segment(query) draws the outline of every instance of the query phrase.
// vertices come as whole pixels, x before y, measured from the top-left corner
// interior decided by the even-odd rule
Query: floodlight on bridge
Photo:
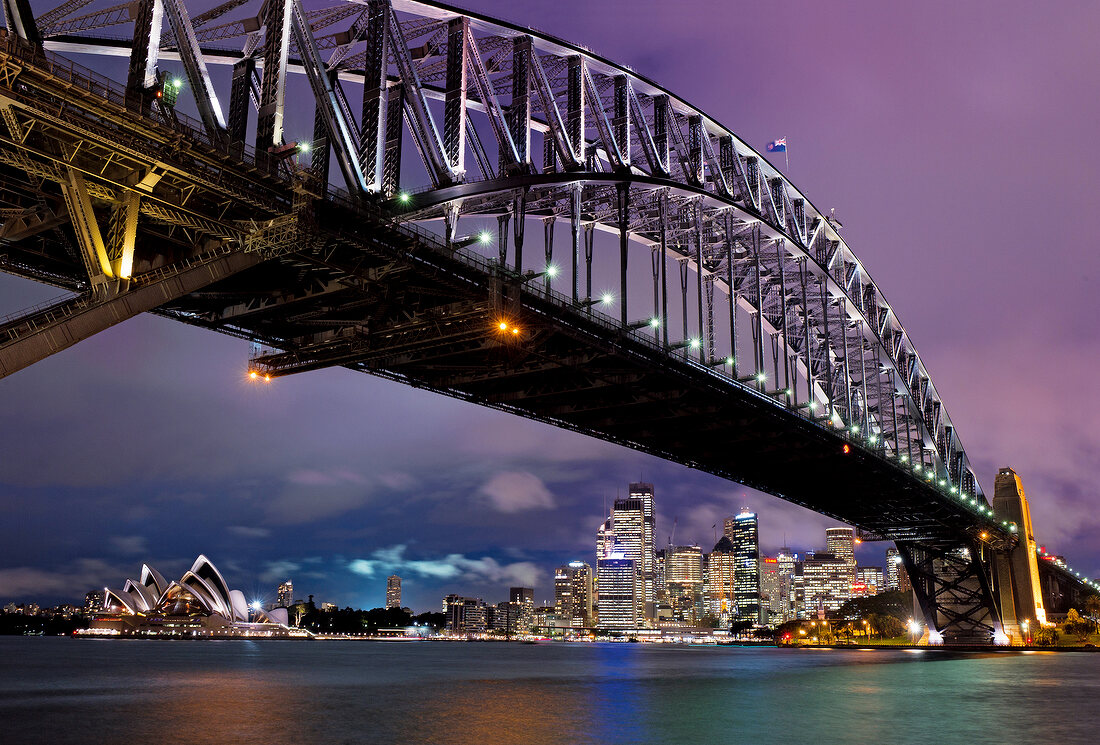
[[[470,246],[474,244],[489,245],[492,241],[492,236],[489,231],[485,230],[474,234],[455,239],[451,245],[456,248],[462,248]]]
[[[403,191],[398,194],[397,198],[399,203],[405,205],[409,204],[411,200],[411,196],[407,191]]]

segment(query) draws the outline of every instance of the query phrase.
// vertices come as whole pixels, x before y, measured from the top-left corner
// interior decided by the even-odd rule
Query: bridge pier
[[[998,595],[1005,631],[1009,638],[1027,639],[1029,626],[1032,631],[1047,621],[1037,559],[1037,548],[1033,533],[1028,502],[1019,477],[1011,468],[1003,468],[998,471],[995,482],[993,505],[996,518],[1016,523],[1019,541],[1011,548],[999,553],[995,558]]]
[[[930,643],[978,645],[994,643],[1002,633],[1000,616],[994,596],[990,570],[991,551],[986,545],[976,541],[945,541],[897,541],[896,545],[912,583],[914,595],[928,629]]]

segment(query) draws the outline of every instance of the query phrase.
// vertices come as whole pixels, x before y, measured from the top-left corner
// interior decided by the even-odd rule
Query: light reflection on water
[[[880,743],[1092,742],[1100,717],[1092,707],[1100,688],[1100,654],[1024,655],[782,650],[624,644],[570,645],[252,641],[192,642],[0,638],[0,729],[8,743],[209,743],[314,741],[328,743],[516,743],[522,745],[749,742]]]

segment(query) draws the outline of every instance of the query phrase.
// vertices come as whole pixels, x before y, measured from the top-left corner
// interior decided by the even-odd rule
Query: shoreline
[[[900,651],[942,653],[1030,653],[1063,652],[1100,653],[1100,647],[1094,646],[1069,647],[1057,646],[912,645],[884,645],[834,644],[788,645],[771,642],[746,640],[717,642],[647,641],[638,643],[692,647],[732,647],[806,651]],[[261,637],[257,636],[213,636],[209,637],[116,635],[70,635],[54,635],[53,638],[106,640],[179,641],[336,641],[391,643],[433,642],[446,643],[502,643],[528,645],[587,644],[631,644],[624,641],[599,640],[595,641],[550,639],[542,638],[533,640],[513,639],[479,639],[358,636]],[[13,635],[1,635],[0,638],[50,638],[42,635]]]

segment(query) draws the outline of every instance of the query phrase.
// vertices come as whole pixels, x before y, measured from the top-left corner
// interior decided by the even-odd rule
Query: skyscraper
[[[596,556],[597,560],[605,557],[609,555],[615,542],[615,536],[613,524],[614,520],[614,514],[608,516],[597,531],[596,546]]]
[[[392,575],[387,578],[386,601],[385,607],[389,609],[401,607],[401,585],[402,581],[400,577],[396,575]]]
[[[850,599],[851,584],[848,578],[850,573],[847,561],[828,552],[807,553],[803,566],[805,605],[808,617],[822,617],[826,611],[836,610]]]
[[[798,618],[795,599],[795,584],[796,566],[798,562],[798,556],[788,547],[781,547],[776,557],[780,576],[781,588],[785,601],[782,613],[782,621],[786,622]]]
[[[856,582],[854,587],[860,588],[860,593],[865,596],[872,596],[884,591],[884,576],[882,567],[872,566],[858,566],[856,570]],[[856,596],[855,589],[852,596]]]
[[[904,570],[902,566],[902,559],[898,550],[892,547],[886,550],[886,559],[885,576],[886,590],[891,591],[895,591],[899,590],[899,574]]]
[[[699,546],[691,545],[671,547],[666,553],[666,567],[665,572],[670,604],[673,609],[674,617],[687,623],[697,623],[703,615],[703,586],[702,553]]]
[[[642,502],[643,522],[643,548],[641,558],[641,568],[644,585],[644,601],[647,605],[647,614],[651,616],[655,598],[655,500],[653,483],[638,482],[629,484],[629,494],[632,499],[637,499]]]
[[[769,557],[762,557],[760,562],[761,582],[761,597],[762,607],[767,623],[770,623],[781,620],[785,603],[778,559]]]
[[[854,553],[855,539],[854,529],[843,527],[826,528],[826,551],[845,563],[848,568],[846,579],[850,587],[855,581],[856,577],[856,562]]]
[[[707,613],[716,616],[725,627],[729,622],[735,615],[735,571],[736,559],[733,545],[729,537],[724,535],[716,544],[709,556],[708,578],[706,590]]]
[[[760,578],[758,524],[757,515],[744,509],[738,516],[724,519],[724,532],[733,545],[735,557],[735,593],[737,620],[755,623],[764,623],[763,612],[760,599]]]
[[[294,603],[293,596],[293,585],[292,580],[288,579],[277,586],[277,601],[278,607],[285,607],[289,608]]]
[[[644,587],[640,571],[635,560],[623,557],[621,553],[612,550],[607,557],[597,559],[597,575],[598,595],[597,608],[600,628],[627,630],[638,628],[644,624],[642,591]]]
[[[533,615],[534,611],[533,596],[533,588],[521,587],[510,587],[509,602],[518,608],[518,613],[516,627],[516,631],[523,632],[527,632],[533,624]]]
[[[652,618],[657,593],[656,560],[654,545],[655,520],[654,515],[654,491],[651,483],[631,483],[629,487],[629,497],[615,499],[611,513],[598,529],[596,542],[597,559],[608,557],[613,547],[622,554],[621,558],[634,560],[641,575],[643,584],[642,591],[643,612],[646,618]]]
[[[586,562],[575,561],[557,569],[555,573],[555,609],[558,616],[574,628],[586,628],[592,626],[593,616],[593,581],[591,567]]]

